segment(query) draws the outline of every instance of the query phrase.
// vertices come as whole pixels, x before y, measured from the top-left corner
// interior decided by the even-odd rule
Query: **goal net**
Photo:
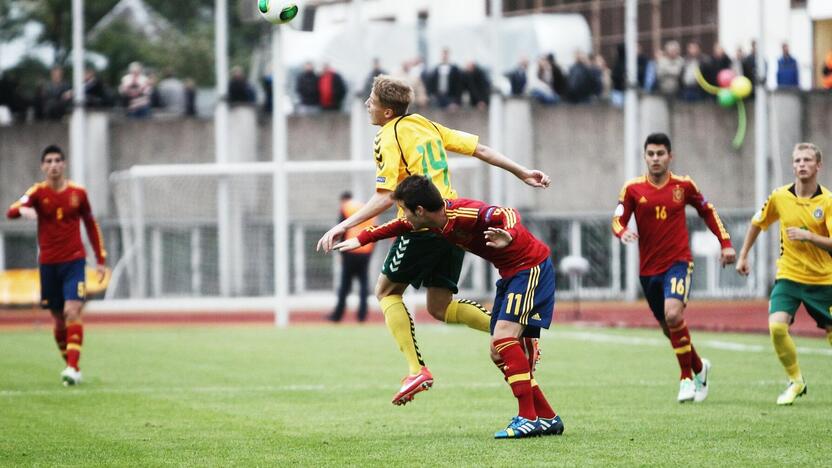
[[[185,299],[192,308],[214,310],[227,303],[235,310],[260,310],[273,308],[280,279],[275,277],[282,263],[288,267],[285,305],[293,313],[326,310],[334,305],[341,255],[316,252],[316,242],[327,230],[338,222],[340,193],[350,190],[357,201],[365,201],[373,193],[375,168],[369,161],[293,161],[282,166],[287,184],[275,184],[278,167],[272,163],[199,164],[135,166],[110,176],[119,225],[120,245],[107,298],[142,304],[142,308],[170,309],[176,298]],[[463,196],[483,198],[488,179],[486,165],[472,158],[455,157],[448,160],[456,190]],[[487,297],[489,269],[480,259],[467,255],[460,286],[467,297]],[[389,241],[376,246],[370,268],[371,282],[380,269],[389,245]],[[276,258],[276,233],[287,232],[288,254],[283,258]],[[284,195],[288,203],[287,216],[278,218],[275,214],[275,195]],[[396,214],[392,209],[382,215],[378,222],[384,222]]]

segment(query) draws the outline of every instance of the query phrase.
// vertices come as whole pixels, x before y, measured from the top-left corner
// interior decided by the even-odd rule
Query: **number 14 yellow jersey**
[[[478,142],[478,136],[447,128],[418,114],[409,114],[394,119],[384,125],[378,132],[374,141],[374,154],[376,165],[376,188],[394,191],[400,181],[411,175],[423,175],[429,177],[445,199],[456,199],[458,195],[451,185],[451,176],[448,166],[446,150],[465,155],[471,155],[475,152]]]

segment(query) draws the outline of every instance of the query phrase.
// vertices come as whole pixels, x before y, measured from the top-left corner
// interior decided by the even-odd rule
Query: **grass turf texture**
[[[88,328],[82,361],[85,383],[78,388],[62,388],[57,377],[62,367],[49,330],[3,331],[0,340],[0,465],[363,465],[582,465],[589,464],[726,465],[825,464],[832,421],[829,417],[832,383],[829,349],[825,341],[797,337],[797,346],[817,351],[799,356],[811,390],[792,407],[775,407],[775,398],[784,387],[784,376],[765,335],[724,335],[693,332],[694,343],[714,364],[711,393],[705,404],[676,404],[678,367],[669,346],[657,330],[616,330],[561,327],[544,335],[538,379],[567,426],[564,436],[497,442],[491,436],[516,414],[516,402],[487,357],[487,337],[466,328],[417,325],[420,348],[436,379],[434,388],[403,408],[389,403],[406,368],[385,327],[209,328]],[[744,351],[730,351],[724,342],[745,345]]]

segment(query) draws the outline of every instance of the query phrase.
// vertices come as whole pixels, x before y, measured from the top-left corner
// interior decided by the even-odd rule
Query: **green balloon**
[[[736,96],[732,93],[730,89],[723,88],[719,90],[717,96],[717,100],[720,106],[725,107],[730,107],[736,103]]]

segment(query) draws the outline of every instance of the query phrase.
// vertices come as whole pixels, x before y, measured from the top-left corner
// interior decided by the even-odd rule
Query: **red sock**
[[[680,379],[692,379],[692,351],[691,342],[689,332],[686,323],[683,321],[680,325],[674,328],[670,328],[670,339],[680,367],[681,372]]]
[[[67,334],[66,325],[63,317],[53,315],[54,322],[53,333],[55,341],[63,358],[66,363],[67,360]]]
[[[519,341],[515,338],[504,338],[493,341],[493,346],[499,354],[503,362],[505,363],[502,370],[511,388],[514,395],[518,399],[519,408],[518,415],[526,419],[535,420],[537,416],[535,409],[533,392],[531,386],[531,376],[527,357]]]
[[[702,362],[700,357],[696,351],[694,347],[691,342],[691,367],[694,374],[697,374],[701,372],[703,367]]]
[[[535,411],[539,417],[550,419],[556,416],[556,412],[552,409],[536,381],[534,374],[539,354],[539,348],[537,339],[531,338],[523,338],[523,345],[530,366],[531,384],[533,395]]]
[[[67,365],[79,371],[78,363],[80,358],[81,349],[83,341],[83,326],[81,320],[69,321],[66,326],[67,339],[67,343],[66,347],[67,351]]]

